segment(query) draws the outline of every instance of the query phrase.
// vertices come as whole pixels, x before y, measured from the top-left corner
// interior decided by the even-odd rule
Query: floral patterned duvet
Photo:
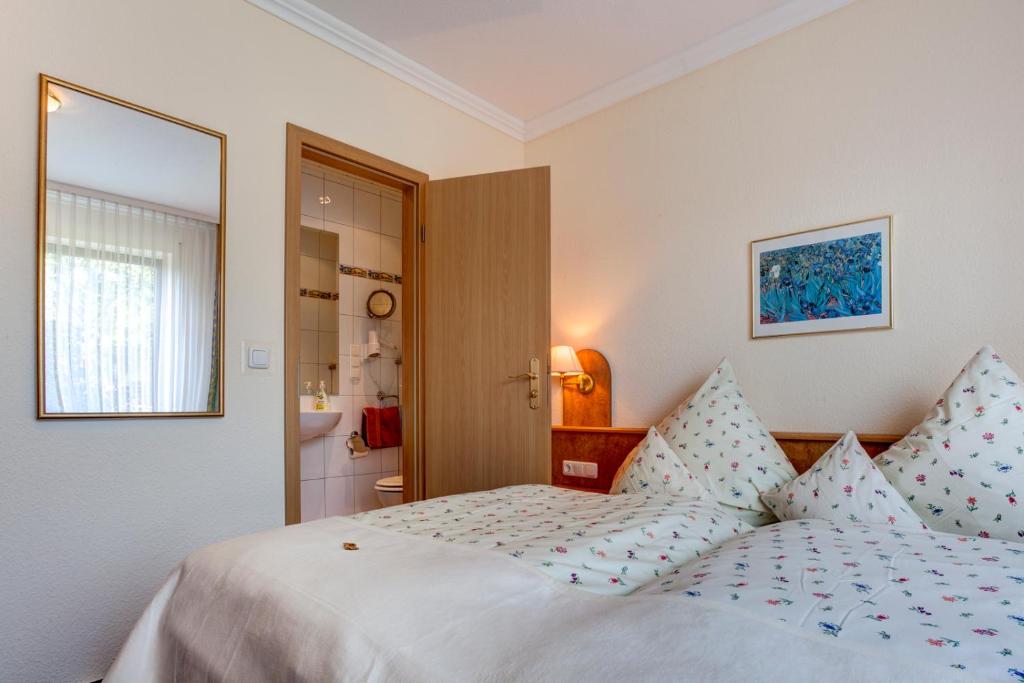
[[[776,523],[739,537],[635,591],[634,595],[668,594],[690,601],[723,603],[848,642],[872,645],[897,657],[916,657],[995,680],[1024,680],[1024,544],[931,532],[903,531],[875,525],[842,525],[816,519]]]
[[[525,485],[439,498],[358,514],[349,518],[372,526],[429,537],[448,542],[474,545],[503,553],[527,563],[551,577],[599,594],[625,595],[718,547],[722,543],[753,528],[728,514],[716,504],[666,495],[609,495],[579,492],[547,486]]]

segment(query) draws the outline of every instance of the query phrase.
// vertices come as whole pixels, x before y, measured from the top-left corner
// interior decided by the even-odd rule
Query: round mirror
[[[396,300],[392,293],[383,289],[379,289],[372,292],[369,296],[367,302],[367,310],[370,317],[378,319],[386,319],[392,315],[396,306]]]

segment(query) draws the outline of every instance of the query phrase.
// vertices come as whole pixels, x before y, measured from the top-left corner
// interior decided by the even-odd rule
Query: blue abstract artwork
[[[883,314],[887,263],[883,263],[883,232],[869,232],[864,234],[763,252],[759,256],[759,318],[762,326],[790,322],[824,320]]]

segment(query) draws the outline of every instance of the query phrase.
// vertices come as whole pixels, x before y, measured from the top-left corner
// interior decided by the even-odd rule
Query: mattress
[[[752,530],[713,504],[658,496],[604,496],[530,485],[437,499],[345,518],[337,517],[234,539],[197,551],[176,568],[143,614],[105,680],[116,681],[608,680],[952,680],[1019,680],[1024,670],[1024,561],[1018,544],[930,533],[908,533],[861,525],[839,526],[817,521],[787,522]]]

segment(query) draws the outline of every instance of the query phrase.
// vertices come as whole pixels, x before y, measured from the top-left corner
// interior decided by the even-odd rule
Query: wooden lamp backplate
[[[576,385],[564,383],[562,389],[563,405],[563,425],[571,426],[610,427],[612,423],[611,416],[612,380],[610,369],[607,359],[600,352],[590,349],[583,349],[576,352],[583,369],[594,379],[594,390],[587,394],[581,393]]]

